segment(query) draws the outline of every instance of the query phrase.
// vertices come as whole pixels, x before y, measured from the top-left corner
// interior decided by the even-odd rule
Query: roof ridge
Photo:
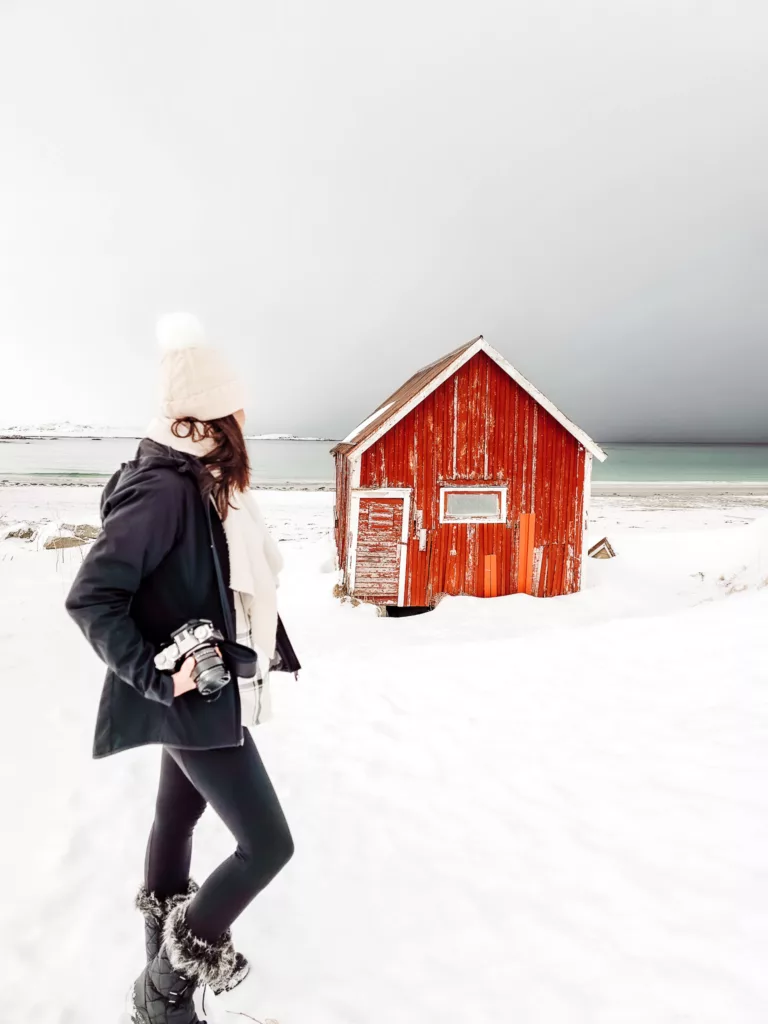
[[[385,399],[370,416],[365,419],[341,442],[331,449],[331,454],[355,452],[356,458],[453,374],[470,358],[469,353],[474,347],[476,355],[480,350],[499,366],[525,391],[588,450],[603,462],[605,454],[591,438],[571,421],[519,371],[502,356],[481,334],[419,369]]]

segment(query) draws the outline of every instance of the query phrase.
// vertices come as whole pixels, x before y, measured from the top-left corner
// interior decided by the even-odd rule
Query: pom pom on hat
[[[245,406],[245,390],[239,378],[223,354],[211,346],[207,341],[204,328],[198,319],[189,313],[180,312],[162,316],[157,325],[157,338],[162,351],[161,378],[161,410],[164,417],[173,419],[189,417],[199,421],[209,421],[231,415]]]
[[[158,321],[156,331],[158,342],[162,351],[201,347],[207,344],[204,327],[193,314],[182,312],[163,315]]]

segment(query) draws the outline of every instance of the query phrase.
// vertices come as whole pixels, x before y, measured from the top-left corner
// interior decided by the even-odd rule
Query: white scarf
[[[223,525],[229,551],[231,590],[240,592],[245,612],[249,616],[254,646],[264,652],[267,657],[267,665],[274,654],[277,625],[277,608],[276,589],[278,585],[278,575],[283,566],[283,559],[277,544],[270,534],[255,498],[250,490],[236,492]],[[211,446],[210,440],[196,442],[189,438],[178,438],[171,432],[172,419],[156,418],[150,423],[146,436],[159,444],[200,457],[207,454]]]

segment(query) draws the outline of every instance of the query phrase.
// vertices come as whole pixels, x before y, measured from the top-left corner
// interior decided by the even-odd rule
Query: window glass
[[[445,517],[458,519],[467,518],[499,518],[501,514],[501,493],[497,491],[446,491],[445,496]]]

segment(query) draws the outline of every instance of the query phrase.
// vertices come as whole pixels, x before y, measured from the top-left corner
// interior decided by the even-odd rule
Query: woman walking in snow
[[[146,965],[132,989],[132,1024],[197,1024],[193,990],[207,984],[216,993],[235,987],[248,973],[248,961],[234,949],[229,926],[292,857],[293,843],[282,809],[248,729],[265,717],[268,669],[297,672],[300,667],[277,612],[276,589],[282,558],[249,489],[249,462],[242,430],[244,397],[240,383],[217,351],[207,346],[201,325],[190,315],[176,314],[161,319],[157,332],[163,349],[163,415],[152,423],[134,461],[124,464],[107,484],[102,499],[103,530],[84,561],[65,603],[68,611],[108,669],[97,717],[94,752],[96,758],[151,742],[163,746],[155,815],[146,852],[144,881],[136,901],[145,918]],[[195,620],[209,620],[224,638],[216,648],[232,678],[211,701],[198,690],[195,654],[165,670],[157,667],[156,656],[180,627]],[[192,833],[207,803],[211,805],[237,841],[237,849],[198,888],[190,878]],[[257,652],[256,673],[239,679],[233,661],[236,640]]]

